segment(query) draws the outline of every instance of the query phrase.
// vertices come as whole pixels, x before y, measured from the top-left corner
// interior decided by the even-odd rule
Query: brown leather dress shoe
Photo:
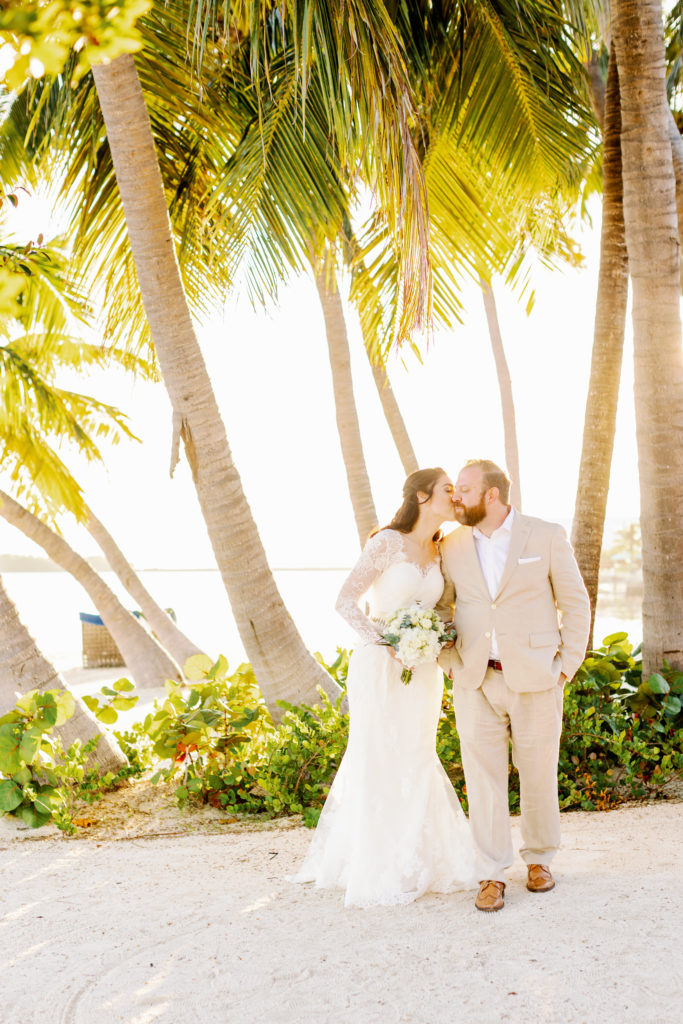
[[[545,865],[537,864],[530,864],[528,867],[528,874],[527,889],[532,892],[546,892],[554,888],[555,882],[549,868]]]
[[[497,911],[503,908],[504,904],[504,899],[505,883],[495,880],[482,880],[480,884],[479,892],[475,901],[475,905],[477,909],[488,912]]]

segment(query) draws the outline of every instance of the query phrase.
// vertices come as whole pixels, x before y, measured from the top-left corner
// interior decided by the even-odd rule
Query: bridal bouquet
[[[455,631],[451,628],[447,628],[433,609],[424,609],[417,605],[396,610],[388,619],[380,643],[394,648],[404,666],[400,679],[405,685],[410,682],[413,668],[419,664],[436,660],[443,646],[455,639]]]

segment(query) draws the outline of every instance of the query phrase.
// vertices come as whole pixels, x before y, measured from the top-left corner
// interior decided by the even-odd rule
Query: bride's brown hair
[[[439,467],[435,467],[415,471],[408,476],[403,487],[403,502],[390,523],[373,531],[371,536],[385,529],[393,529],[403,533],[410,533],[418,519],[420,502],[418,498],[418,492],[426,494],[431,497],[436,484],[441,477],[446,475],[444,470]],[[440,530],[432,537],[436,541],[440,540],[442,534]]]

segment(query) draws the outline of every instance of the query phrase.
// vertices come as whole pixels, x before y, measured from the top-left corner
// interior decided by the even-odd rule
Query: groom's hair
[[[493,487],[498,488],[500,501],[504,504],[508,503],[510,488],[510,480],[504,470],[490,460],[477,459],[467,460],[463,468],[478,467],[482,470],[482,483],[485,491]]]

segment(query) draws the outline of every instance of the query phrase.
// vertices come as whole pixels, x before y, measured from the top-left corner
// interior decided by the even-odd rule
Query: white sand
[[[527,893],[521,862],[511,872],[505,910],[488,916],[474,910],[472,894],[428,896],[407,907],[371,911],[343,910],[341,896],[286,882],[310,840],[310,833],[287,822],[256,831],[237,825],[221,826],[226,832],[136,838],[132,825],[109,831],[120,838],[101,839],[96,827],[73,841],[19,830],[14,821],[0,818],[0,874],[2,898],[2,1024],[176,1024],[190,1020],[206,1024],[415,1024],[596,1024],[677,1024],[683,1017],[683,804],[654,802],[603,813],[563,814],[564,846],[555,863],[557,889],[541,896]]]

